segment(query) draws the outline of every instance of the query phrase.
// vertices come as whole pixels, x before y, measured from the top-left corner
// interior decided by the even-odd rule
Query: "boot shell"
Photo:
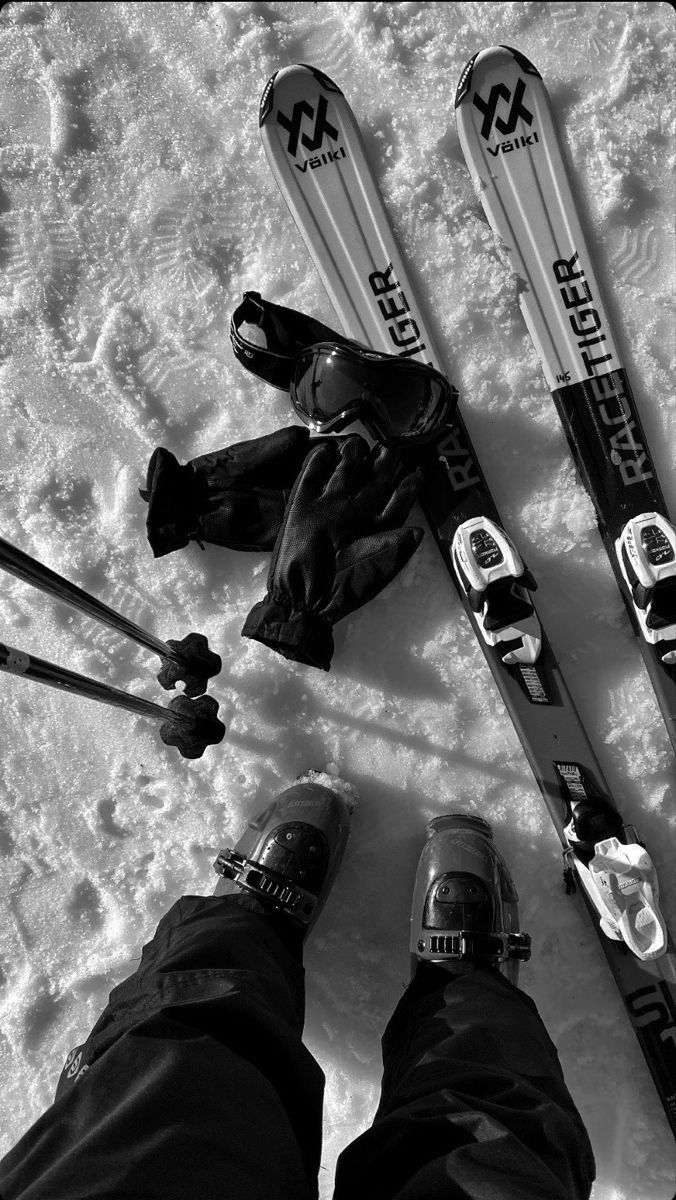
[[[422,961],[443,963],[461,971],[474,968],[477,962],[490,961],[501,969],[514,984],[518,981],[518,961],[529,956],[529,938],[519,934],[518,896],[507,865],[494,843],[492,828],[483,818],[469,814],[453,813],[432,820],[426,828],[426,841],[419,860],[412,901],[410,947],[412,976]],[[477,958],[445,953],[446,939],[464,932],[470,934],[492,934],[512,940],[514,953]],[[452,900],[460,896],[460,902],[447,903],[447,895]],[[444,919],[445,903],[448,916]]]
[[[302,926],[306,935],[314,925],[329,893],[343,857],[349,834],[351,806],[344,790],[334,790],[321,784],[305,780],[297,782],[274,798],[266,808],[251,820],[233,850],[226,849],[220,852],[213,867],[224,877],[216,886],[215,895],[245,891],[257,897],[261,904],[261,911],[268,909],[284,912],[293,922]]]

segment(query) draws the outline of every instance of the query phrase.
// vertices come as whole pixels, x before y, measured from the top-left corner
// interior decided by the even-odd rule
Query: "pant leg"
[[[334,1200],[354,1200],[354,1196],[368,1196],[370,1200],[588,1200],[595,1171],[590,1142],[563,1079],[557,1053],[531,999],[496,971],[488,969],[451,977],[444,968],[424,967],[401,999],[383,1037],[384,1071],[380,1104],[372,1127],[343,1152],[338,1162]]]
[[[315,1200],[321,1145],[321,1115],[324,1075],[301,1041],[304,1016],[304,979],[301,937],[282,919],[247,911],[238,898],[186,896],[176,903],[162,920],[135,973],[111,992],[109,1002],[84,1045],[69,1054],[52,1104],[0,1163],[0,1196],[6,1200],[190,1200]]]

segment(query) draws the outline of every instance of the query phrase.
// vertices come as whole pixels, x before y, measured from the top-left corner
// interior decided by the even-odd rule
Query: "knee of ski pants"
[[[217,1039],[205,1029],[204,1011],[193,1025],[189,1007],[148,1014],[107,1048],[34,1125],[0,1165],[0,1191],[10,1200],[81,1200],[86,1197],[141,1197],[145,1200],[187,1200],[194,1195],[204,1200],[249,1200],[256,1195],[269,1200],[316,1200],[321,1144],[321,1112],[323,1077],[307,1052],[299,1058],[295,1049],[272,1044],[261,1048],[261,1062],[253,1063],[254,1055]],[[217,1000],[212,1013],[214,1027],[224,1015]],[[245,1044],[246,1034],[239,1028],[239,1038]]]
[[[109,1003],[85,1042],[69,1053],[52,1106],[8,1156],[8,1170],[24,1158],[30,1171],[34,1162],[36,1140],[54,1150],[54,1159],[67,1156],[78,1174],[84,1160],[76,1145],[97,1146],[90,1125],[115,1138],[120,1118],[135,1113],[130,1125],[139,1130],[146,1121],[162,1142],[167,1121],[181,1127],[171,1144],[174,1151],[183,1144],[188,1157],[204,1139],[205,1113],[221,1114],[224,1145],[219,1148],[218,1162],[235,1158],[240,1175],[261,1150],[257,1131],[263,1118],[271,1132],[267,1148],[277,1164],[278,1182],[266,1182],[266,1196],[315,1197],[321,1147],[321,1117],[325,1076],[302,1042],[303,1008],[303,973],[301,944],[293,938],[288,948],[266,917],[240,909],[229,897],[184,897],[162,918],[155,936],[144,948],[138,970],[111,992]],[[162,1097],[171,1093],[175,1113],[172,1119]],[[290,1173],[297,1182],[284,1191],[281,1180]],[[302,1163],[302,1187],[293,1164]],[[148,1080],[163,1080],[153,1091]],[[240,1130],[233,1150],[233,1127]],[[92,1150],[93,1162],[103,1150]],[[257,1161],[261,1184],[264,1173]]]
[[[203,1022],[220,1040],[234,1034],[235,1026],[271,1025],[275,1032],[300,1043],[304,1020],[304,973],[301,950],[293,940],[289,948],[267,917],[241,909],[230,897],[185,896],[175,903],[160,921],[154,937],[143,947],[141,961],[136,971],[111,991],[108,1003],[85,1042],[69,1052],[57,1087],[57,1095],[70,1084],[125,1032],[151,1013],[180,1007],[183,1020],[192,1024]],[[211,1005],[220,999],[223,1003],[223,1023],[212,1022]]]
[[[502,973],[492,968],[480,969],[467,974],[455,975],[440,966],[418,973],[401,998],[387,1026],[382,1039],[383,1063],[390,1068],[390,1077],[400,1079],[423,1060],[428,1051],[431,1058],[438,1057],[440,1047],[452,1052],[454,1058],[503,1068],[519,1075],[550,1078],[555,1091],[561,1086],[565,1089],[558,1053],[540,1017],[537,1007],[531,997],[508,981]]]
[[[247,895],[207,896],[188,895],[179,899],[160,920],[155,935],[143,948],[141,962],[132,979],[140,981],[154,972],[165,974],[172,972],[208,968],[248,970],[258,975],[265,986],[285,994],[289,1001],[283,1005],[302,1024],[304,1012],[304,975],[302,961],[302,936],[291,927],[287,919],[276,914],[264,915],[246,909]],[[282,998],[281,994],[275,998],[278,1004]]]
[[[529,1163],[537,1182],[533,1197],[558,1196],[579,1200],[589,1196],[596,1170],[588,1135],[564,1081],[558,1055],[531,998],[492,969],[454,977],[440,970],[419,975],[403,996],[383,1036],[383,1086],[373,1131],[380,1125],[384,1143],[409,1144],[409,1166],[423,1165],[425,1156],[444,1146],[450,1151],[469,1143],[494,1142],[505,1149],[505,1167],[508,1161]]]

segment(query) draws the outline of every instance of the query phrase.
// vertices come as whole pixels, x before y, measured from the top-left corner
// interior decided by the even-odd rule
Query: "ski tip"
[[[504,45],[500,45],[486,48],[473,55],[464,68],[459,81],[456,93],[455,108],[459,107],[469,94],[473,82],[473,78],[478,71],[494,73],[501,67],[515,62],[520,69],[526,74],[541,78],[539,71],[521,51]]]
[[[261,99],[259,110],[259,127],[262,126],[269,115],[272,107],[272,96],[274,85],[278,72],[275,72],[268,80],[265,86]]]
[[[265,86],[261,100],[259,112],[259,127],[263,125],[269,117],[273,108],[275,92],[279,91],[280,87],[290,85],[297,88],[309,75],[322,90],[335,95],[343,95],[342,91],[334,81],[318,68],[305,64],[294,64],[280,69],[271,76]]]
[[[541,74],[530,60],[521,52],[513,48],[507,46],[501,45],[498,49],[505,51],[512,55],[524,73],[532,75],[538,78],[542,78]]]
[[[327,75],[318,68],[312,66],[307,64],[301,64],[301,69],[310,72],[314,77],[318,84],[326,91],[339,95],[343,94],[341,88]]]
[[[468,93],[470,89],[473,70],[475,62],[478,57],[478,52],[468,61],[463,70],[457,87],[455,101],[455,107],[456,109]]]

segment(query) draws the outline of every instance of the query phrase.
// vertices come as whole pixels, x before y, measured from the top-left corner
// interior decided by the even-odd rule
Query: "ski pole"
[[[209,650],[206,636],[192,632],[181,640],[161,641],[60,575],[0,537],[0,567],[35,587],[74,607],[159,655],[163,666],[157,677],[166,690],[173,688],[178,680],[185,680],[184,694],[193,697],[205,692],[207,680],[219,672],[222,664],[219,656]]]
[[[176,746],[184,757],[191,758],[201,757],[207,745],[220,743],[225,735],[225,726],[216,716],[218,704],[212,697],[204,696],[192,700],[185,696],[176,696],[166,709],[154,703],[0,643],[0,670],[27,678],[60,689],[161,721],[160,736],[164,744]]]

